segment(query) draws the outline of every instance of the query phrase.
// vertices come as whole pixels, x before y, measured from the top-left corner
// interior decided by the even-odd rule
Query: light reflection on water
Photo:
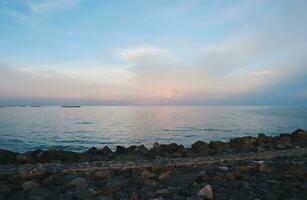
[[[150,145],[154,142],[167,143],[176,142],[187,146],[198,140],[229,140],[230,138],[245,135],[256,135],[259,133],[264,133],[272,135],[284,132],[290,132],[298,128],[303,128],[307,129],[307,108],[287,107],[215,106],[205,106],[201,107],[185,106],[178,107],[172,106],[135,107],[131,106],[123,107],[124,106],[116,107],[105,106],[95,107],[90,106],[78,108],[44,107],[35,108],[31,107],[12,107],[0,108],[0,148],[8,149],[18,151],[24,151],[39,148],[45,149],[50,147],[81,151],[93,146],[101,147],[107,145],[113,148],[117,145],[122,145],[143,144]]]

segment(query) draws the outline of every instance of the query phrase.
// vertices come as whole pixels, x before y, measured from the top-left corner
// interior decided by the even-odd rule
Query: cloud
[[[60,10],[72,7],[77,3],[77,0],[27,0],[27,5],[33,13],[42,13],[47,12],[53,10]]]
[[[120,56],[120,58],[127,61],[142,62],[147,58],[151,58],[155,57],[161,59],[168,59],[172,57],[171,53],[170,51],[166,49],[153,46],[145,46],[143,47],[135,47],[131,48],[119,49],[117,51]]]

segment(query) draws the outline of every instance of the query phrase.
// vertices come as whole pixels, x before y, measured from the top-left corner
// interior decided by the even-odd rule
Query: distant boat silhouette
[[[30,107],[41,107],[43,106],[37,105],[33,105]]]
[[[64,105],[60,107],[67,108],[80,108],[82,106],[76,105]]]

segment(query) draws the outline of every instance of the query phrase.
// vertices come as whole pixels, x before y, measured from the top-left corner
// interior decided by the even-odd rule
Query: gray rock
[[[22,185],[22,187],[24,191],[32,191],[34,189],[39,188],[40,185],[35,181],[31,180],[31,181],[24,182]]]
[[[32,200],[58,200],[59,198],[59,197],[57,193],[52,191],[48,189],[40,188],[36,188],[38,189],[33,189],[29,194],[29,199]]]
[[[19,173],[22,178],[27,179],[39,178],[50,174],[56,174],[61,172],[63,168],[63,165],[58,163],[50,163],[46,164],[37,164],[32,166],[28,166],[20,167],[19,169]]]
[[[87,180],[81,177],[76,177],[78,178],[75,178],[68,183],[67,185],[70,186],[78,187],[87,185]]]
[[[6,185],[0,185],[0,194],[6,194],[11,192],[11,189]]]

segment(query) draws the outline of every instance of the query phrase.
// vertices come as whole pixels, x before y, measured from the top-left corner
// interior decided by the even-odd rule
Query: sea
[[[93,146],[100,148],[107,145],[113,150],[118,145],[126,146],[143,144],[149,147],[156,141],[163,144],[174,143],[182,144],[187,147],[191,146],[195,141],[202,140],[207,142],[216,140],[227,141],[234,137],[245,136],[256,136],[260,133],[274,136],[283,133],[290,133],[294,131],[298,128],[307,129],[307,107],[250,106],[92,106],[70,107],[53,106],[29,107],[0,107],[0,149],[5,149],[19,152],[23,152],[36,149],[47,149],[51,148],[76,151],[84,151]]]

